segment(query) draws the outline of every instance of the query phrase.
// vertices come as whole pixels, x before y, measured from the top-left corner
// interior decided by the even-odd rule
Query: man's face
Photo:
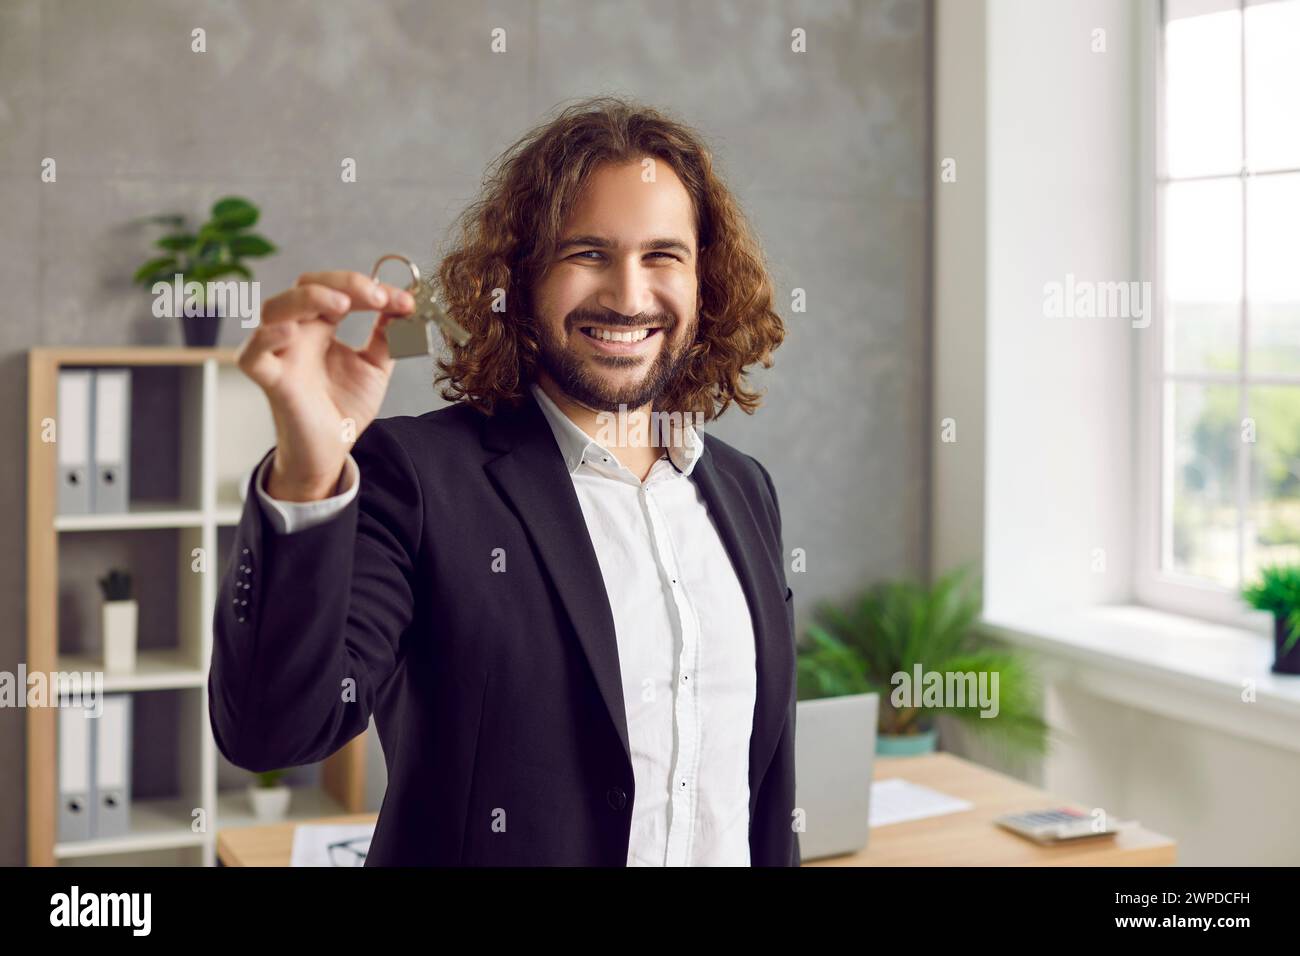
[[[654,163],[654,182],[644,182],[641,161],[607,165],[594,171],[582,196],[565,223],[556,254],[532,292],[541,336],[540,366],[570,398],[597,411],[617,411],[621,403],[631,411],[652,403],[674,382],[696,333],[698,292],[696,238],[692,203],[686,190],[667,163]]]

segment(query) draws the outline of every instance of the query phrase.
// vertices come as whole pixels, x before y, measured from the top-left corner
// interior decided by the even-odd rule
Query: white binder
[[[89,839],[91,831],[91,737],[96,720],[87,716],[88,711],[82,707],[62,704],[58,713],[58,840],[62,842]]]
[[[84,514],[92,511],[91,437],[93,372],[87,369],[65,369],[59,371],[57,391],[57,417],[55,434],[58,464],[57,511],[61,514]]]
[[[94,399],[93,403],[94,427],[93,454],[95,465],[94,489],[92,493],[92,507],[96,513],[119,513],[128,511],[129,482],[130,369],[112,368],[96,370],[94,377]]]
[[[122,693],[103,696],[103,715],[90,722],[96,725],[97,732],[94,750],[94,809],[90,835],[97,839],[125,835],[130,829],[130,811],[131,694]]]

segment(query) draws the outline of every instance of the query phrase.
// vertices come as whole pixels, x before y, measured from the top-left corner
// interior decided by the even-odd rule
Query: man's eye
[[[602,252],[595,250],[586,250],[571,255],[570,258],[582,258],[590,256],[599,257],[603,256]],[[674,254],[662,251],[657,251],[647,254],[651,257],[660,256],[675,261],[679,258]],[[589,259],[586,261],[595,261]]]

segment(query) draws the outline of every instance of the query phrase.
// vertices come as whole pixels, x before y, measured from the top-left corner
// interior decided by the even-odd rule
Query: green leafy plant
[[[130,600],[132,591],[132,577],[130,573],[120,569],[111,569],[107,575],[97,580],[106,601],[113,601]]]
[[[266,789],[276,787],[287,771],[283,769],[275,769],[256,773],[257,785],[259,788]]]
[[[1276,618],[1284,621],[1287,629],[1287,636],[1278,656],[1288,654],[1300,638],[1300,566],[1272,566],[1262,570],[1258,582],[1242,590],[1242,597],[1251,607],[1271,613]]]
[[[941,577],[930,589],[909,581],[886,581],[865,591],[846,608],[823,605],[807,629],[808,645],[800,650],[797,663],[800,699],[872,692],[880,693],[879,729],[884,734],[905,735],[928,731],[936,714],[947,713],[994,746],[1015,753],[1042,755],[1047,752],[1050,727],[1041,718],[1041,693],[1037,679],[1024,657],[976,631],[980,608],[979,587],[964,567]],[[925,672],[998,673],[998,714],[983,718],[978,701],[965,701],[962,706],[896,707],[891,700],[896,674],[911,674],[919,663]]]
[[[152,217],[149,221],[170,227],[172,231],[154,243],[167,254],[150,259],[134,273],[133,282],[150,288],[158,281],[171,281],[178,272],[185,282],[197,282],[202,286],[210,281],[234,275],[250,281],[254,276],[243,260],[269,255],[277,251],[276,247],[262,236],[250,231],[260,217],[259,209],[247,199],[231,196],[218,201],[212,206],[210,218],[195,231],[187,230],[185,216],[170,214]]]

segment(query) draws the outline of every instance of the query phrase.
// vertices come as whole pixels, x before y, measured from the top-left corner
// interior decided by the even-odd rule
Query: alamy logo
[[[51,898],[50,925],[57,927],[131,927],[135,936],[148,936],[151,931],[151,893],[81,893],[78,885],[72,885],[69,893],[56,893]]]
[[[152,310],[154,316],[160,318],[196,317],[214,313],[227,317],[239,317],[241,328],[251,328],[260,324],[260,283],[256,281],[209,281],[205,283],[184,280],[184,276],[178,272],[170,283],[163,281],[155,282],[151,289],[155,297]]]
[[[997,671],[964,672],[950,671],[946,672],[924,671],[921,664],[916,663],[911,674],[902,670],[893,674],[890,681],[894,687],[889,700],[896,709],[925,708],[953,708],[980,707],[980,718],[995,718],[999,711],[999,675]]]
[[[101,717],[104,692],[104,675],[102,671],[90,672],[65,671],[45,672],[35,671],[28,673],[25,662],[19,662],[18,672],[0,671],[0,708],[50,707],[83,708],[88,719]]]
[[[699,412],[679,412],[651,411],[648,415],[642,410],[629,411],[626,404],[620,404],[618,412],[602,411],[597,412],[597,433],[594,440],[606,447],[616,446],[631,447],[659,447],[678,446],[685,443],[687,427],[702,428],[705,423],[705,416]]]
[[[1052,281],[1044,284],[1043,315],[1048,318],[1113,318],[1130,319],[1132,328],[1147,328],[1151,321],[1151,283],[1134,281],[1104,282],[1076,280],[1073,273],[1067,273],[1064,282]]]

